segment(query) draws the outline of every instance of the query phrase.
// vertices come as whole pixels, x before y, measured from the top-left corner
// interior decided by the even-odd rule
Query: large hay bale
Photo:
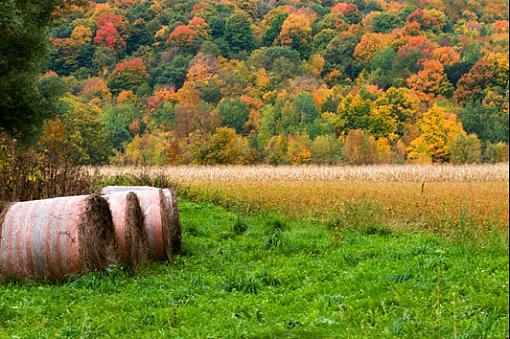
[[[151,259],[158,260],[167,260],[171,263],[174,252],[174,243],[176,243],[173,237],[179,235],[178,245],[177,249],[180,249],[180,230],[176,203],[175,194],[168,189],[164,190],[147,186],[110,186],[102,189],[100,194],[110,194],[116,192],[133,192],[137,194],[145,219],[145,226],[150,252]],[[176,232],[176,223],[179,230]]]
[[[108,202],[110,209],[114,226],[116,239],[118,244],[121,262],[130,266],[133,271],[136,271],[139,264],[148,261],[148,252],[147,237],[144,228],[144,219],[138,198],[134,192],[119,192],[103,196]]]
[[[5,279],[14,279],[21,281],[28,279],[37,280],[61,280],[73,274],[103,269],[109,265],[118,262],[118,250],[111,215],[106,200],[98,195],[76,196],[14,203],[7,207],[0,217],[0,278]]]

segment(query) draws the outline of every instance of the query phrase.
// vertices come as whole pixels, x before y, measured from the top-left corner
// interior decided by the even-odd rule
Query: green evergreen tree
[[[1,0],[0,5],[0,30],[2,34],[0,42],[0,128],[9,132],[20,133],[23,138],[28,140],[37,134],[44,120],[55,113],[54,104],[57,103],[58,93],[52,91],[44,93],[40,90],[38,75],[41,67],[48,58],[48,29],[54,18],[54,12],[58,7],[69,4],[73,1],[63,0]]]
[[[251,51],[255,46],[255,44],[253,36],[249,18],[246,14],[237,12],[228,17],[226,21],[225,28],[225,39],[229,46],[230,51],[235,54],[244,51]]]

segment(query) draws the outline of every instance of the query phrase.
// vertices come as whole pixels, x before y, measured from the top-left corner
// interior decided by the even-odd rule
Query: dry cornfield
[[[192,182],[238,182],[251,181],[255,182],[292,181],[352,181],[375,182],[479,182],[508,181],[509,173],[508,164],[484,164],[482,165],[385,165],[363,166],[280,166],[276,167],[264,165],[258,166],[186,166],[164,167],[102,167],[98,168],[99,173],[108,176],[122,174],[138,175],[143,174],[151,176],[163,175],[172,181],[181,183]],[[93,173],[96,169],[90,168]]]

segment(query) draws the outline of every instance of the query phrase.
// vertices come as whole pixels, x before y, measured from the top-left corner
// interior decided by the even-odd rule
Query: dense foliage
[[[271,164],[346,163],[359,164],[405,162],[423,163],[501,161],[508,159],[508,26],[508,1],[412,0],[399,1],[365,0],[324,1],[320,0],[279,1],[244,0],[236,1],[152,1],[110,0],[91,1],[62,15],[51,32],[51,60],[41,82],[41,93],[53,93],[62,85],[66,93],[60,103],[63,112],[51,122],[61,124],[69,140],[79,152],[80,163],[157,164],[199,163],[218,164],[267,162]],[[32,105],[41,100],[26,99]]]

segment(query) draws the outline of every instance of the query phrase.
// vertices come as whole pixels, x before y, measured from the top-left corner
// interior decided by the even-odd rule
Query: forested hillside
[[[40,128],[39,145],[58,143],[80,164],[234,164],[267,163],[273,164],[340,163],[362,164],[381,163],[458,163],[507,161],[508,157],[508,70],[508,2],[504,0],[403,0],[399,1],[357,0],[343,2],[314,0],[277,1],[247,0],[234,1],[113,0],[79,3],[59,14],[49,32],[49,54],[39,80],[39,90],[58,100]],[[9,123],[6,130],[16,130],[16,120]]]

